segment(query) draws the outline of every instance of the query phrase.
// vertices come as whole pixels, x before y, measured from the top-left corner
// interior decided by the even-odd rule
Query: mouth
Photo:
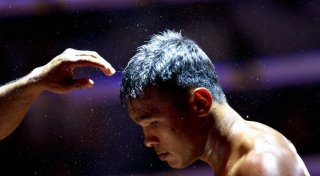
[[[168,152],[163,152],[165,153],[161,153],[157,154],[159,158],[161,161],[165,161],[167,157],[169,154]]]

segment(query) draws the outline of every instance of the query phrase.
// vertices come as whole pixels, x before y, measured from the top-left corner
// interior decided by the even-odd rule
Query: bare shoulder
[[[280,176],[284,175],[293,176],[300,176],[309,175],[304,168],[298,161],[294,159],[292,160],[285,158],[285,156],[279,157],[279,155],[272,153],[251,152],[246,157],[245,155],[241,162],[239,159],[238,168],[235,170],[234,175],[241,176],[252,176],[256,175],[265,176]],[[287,157],[290,158],[292,157]]]
[[[251,147],[249,151],[245,154],[236,162],[234,170],[232,175],[244,175],[248,176],[253,175],[270,176],[277,175],[283,175],[298,176],[309,175],[305,166],[303,162],[292,143],[288,140],[280,133],[273,129],[265,125],[256,122],[252,122],[251,125],[252,125],[249,131],[247,131],[248,138],[250,139]],[[250,133],[248,136],[248,132]]]

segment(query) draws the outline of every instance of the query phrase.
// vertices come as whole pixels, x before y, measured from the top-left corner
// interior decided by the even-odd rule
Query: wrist
[[[23,83],[24,85],[29,87],[31,91],[41,94],[40,93],[45,89],[41,82],[42,78],[41,80],[41,67],[37,67],[39,68],[36,68],[30,73],[23,78],[21,79],[23,79]]]

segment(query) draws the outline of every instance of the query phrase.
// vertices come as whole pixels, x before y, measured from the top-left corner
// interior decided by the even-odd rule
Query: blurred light
[[[157,1],[155,4],[153,1],[141,0],[106,0],[108,1],[100,0],[58,0],[60,1],[52,0],[39,1],[37,0],[14,0],[16,1],[8,0],[2,0],[0,3],[0,17],[7,17],[25,15],[31,15],[45,13],[55,11],[70,11],[89,10],[112,9],[117,9],[130,8],[148,5],[154,4],[158,5],[165,4],[181,4],[194,3],[209,2],[213,2],[208,0],[176,0],[172,1],[168,0]]]

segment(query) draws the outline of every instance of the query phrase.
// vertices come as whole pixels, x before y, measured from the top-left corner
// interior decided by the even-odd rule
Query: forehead
[[[169,103],[160,98],[157,94],[152,95],[154,96],[147,96],[136,98],[129,100],[128,105],[128,109],[130,113],[133,112],[147,111],[151,111],[151,110],[155,111],[156,107],[162,106],[164,104]]]
[[[164,97],[164,95],[156,91],[152,91],[151,93],[150,91],[147,93],[142,97],[137,98],[129,100],[128,105],[128,109],[130,116],[133,120],[139,120],[140,117],[146,115],[159,114],[162,112],[172,108],[173,103],[169,99]]]

